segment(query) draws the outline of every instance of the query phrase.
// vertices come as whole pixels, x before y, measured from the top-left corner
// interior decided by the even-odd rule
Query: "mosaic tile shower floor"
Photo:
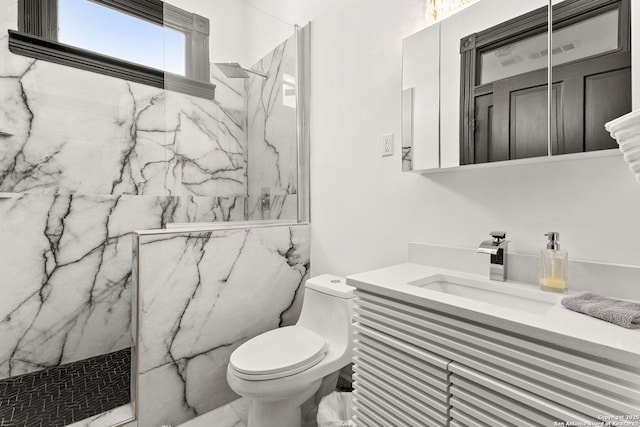
[[[0,427],[61,427],[129,403],[130,393],[131,350],[127,349],[23,375],[0,380]]]

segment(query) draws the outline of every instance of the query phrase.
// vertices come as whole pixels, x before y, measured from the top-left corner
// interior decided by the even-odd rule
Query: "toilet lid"
[[[230,364],[233,370],[242,378],[254,377],[262,379],[275,378],[300,372],[318,363],[324,356],[328,348],[328,344],[325,339],[317,334],[299,326],[289,326],[270,331],[253,338],[243,344],[232,353],[230,359]]]

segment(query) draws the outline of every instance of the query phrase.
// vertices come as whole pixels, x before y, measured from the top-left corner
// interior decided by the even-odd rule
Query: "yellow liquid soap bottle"
[[[539,284],[542,290],[559,293],[563,293],[567,292],[567,283],[568,255],[567,251],[561,250],[558,242],[559,236],[559,232],[550,232],[544,235],[548,237],[548,241],[546,249],[542,249],[540,253],[540,261]]]

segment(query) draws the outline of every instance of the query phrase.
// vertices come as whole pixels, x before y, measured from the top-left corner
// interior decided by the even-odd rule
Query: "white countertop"
[[[502,328],[527,336],[567,347],[575,346],[576,350],[585,351],[604,358],[612,357],[611,350],[625,352],[627,357],[636,360],[640,353],[640,329],[628,329],[566,309],[559,302],[567,294],[557,294],[541,291],[537,286],[513,281],[504,282],[494,282],[483,276],[417,264],[407,263],[353,275],[347,277],[347,283],[359,289],[376,293],[435,310],[444,311],[452,315]],[[522,294],[537,295],[540,299],[556,304],[544,314],[535,314],[470,299],[408,284],[436,274],[449,275],[506,287],[516,291],[522,290]]]

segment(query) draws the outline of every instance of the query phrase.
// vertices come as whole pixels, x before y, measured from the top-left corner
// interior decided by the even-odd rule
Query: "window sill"
[[[104,55],[18,31],[9,30],[9,48],[12,53],[85,70],[151,86],[165,89],[207,99],[214,99],[215,85],[210,83],[194,80],[186,77]]]

